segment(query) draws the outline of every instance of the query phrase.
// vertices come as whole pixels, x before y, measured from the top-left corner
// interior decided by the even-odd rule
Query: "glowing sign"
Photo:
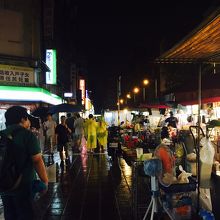
[[[46,63],[48,67],[49,67],[51,71],[50,72],[46,72],[46,84],[56,84],[57,82],[56,64],[56,50],[52,49],[47,49],[46,52]]]
[[[34,87],[27,87],[9,86],[0,86],[0,100],[11,101],[32,101],[43,102],[55,105],[63,103],[61,97],[58,96],[49,92],[49,91],[42,88]]]
[[[69,93],[71,92],[67,93],[64,93],[64,97],[66,97],[71,98],[73,95],[73,93]]]
[[[85,103],[85,80],[84,79],[80,79],[79,82],[79,88],[82,92],[82,105],[86,104]]]

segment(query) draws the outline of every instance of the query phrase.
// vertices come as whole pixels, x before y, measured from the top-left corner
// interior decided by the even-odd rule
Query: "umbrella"
[[[49,113],[53,113],[52,114],[54,113],[63,112],[81,112],[83,110],[83,106],[77,105],[75,105],[64,103],[61,104],[52,106],[51,108],[50,106]]]
[[[38,108],[34,110],[31,114],[36,117],[40,117],[41,119],[45,119],[47,117],[49,109],[49,107],[38,107]]]

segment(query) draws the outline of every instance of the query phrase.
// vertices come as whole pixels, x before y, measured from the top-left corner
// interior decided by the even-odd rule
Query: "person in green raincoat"
[[[94,150],[97,146],[97,123],[94,119],[92,114],[89,114],[89,120],[88,118],[85,122],[85,129],[84,127],[85,132],[85,136],[87,140],[87,150],[90,150],[88,151],[93,152]]]
[[[103,150],[107,148],[107,139],[108,135],[107,124],[105,121],[103,116],[99,119],[98,123],[97,132],[97,137],[99,146],[99,150],[101,146],[101,151],[102,153],[105,151]]]

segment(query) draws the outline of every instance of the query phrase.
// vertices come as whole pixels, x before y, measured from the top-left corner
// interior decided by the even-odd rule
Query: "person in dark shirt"
[[[72,116],[71,113],[67,113],[67,116],[66,123],[69,129],[71,129],[71,138],[73,138],[73,134],[75,131],[74,124],[75,120],[75,116]]]
[[[33,206],[32,205],[33,200],[32,193],[32,186],[33,182],[36,178],[36,172],[40,179],[45,186],[44,194],[47,191],[48,179],[45,166],[43,160],[39,143],[35,135],[30,131],[32,116],[27,113],[27,109],[21,106],[11,106],[5,113],[6,125],[6,129],[1,131],[0,134],[13,137],[13,140],[16,145],[14,153],[16,155],[15,159],[16,167],[22,174],[22,178],[20,184],[13,190],[1,196],[3,202],[4,208],[4,220],[16,220],[20,219],[25,220],[35,219]]]
[[[170,114],[170,118],[169,116],[165,121],[165,123],[168,123],[167,127],[168,126],[172,126],[173,128],[177,128],[178,120],[177,118],[173,116],[173,112],[171,110]]]
[[[56,137],[57,149],[59,151],[61,162],[61,166],[65,165],[64,164],[64,160],[63,149],[64,149],[66,161],[67,166],[69,162],[68,147],[69,136],[71,132],[71,131],[70,127],[69,129],[66,123],[66,118],[65,116],[61,116],[61,123],[58,125],[57,126],[55,130]]]

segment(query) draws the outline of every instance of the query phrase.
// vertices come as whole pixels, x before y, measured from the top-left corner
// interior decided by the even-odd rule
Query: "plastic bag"
[[[208,138],[205,137],[201,139],[200,143],[202,146],[201,150],[200,151],[200,159],[202,163],[209,164],[213,164],[213,162],[215,151],[213,146],[211,142]]]

